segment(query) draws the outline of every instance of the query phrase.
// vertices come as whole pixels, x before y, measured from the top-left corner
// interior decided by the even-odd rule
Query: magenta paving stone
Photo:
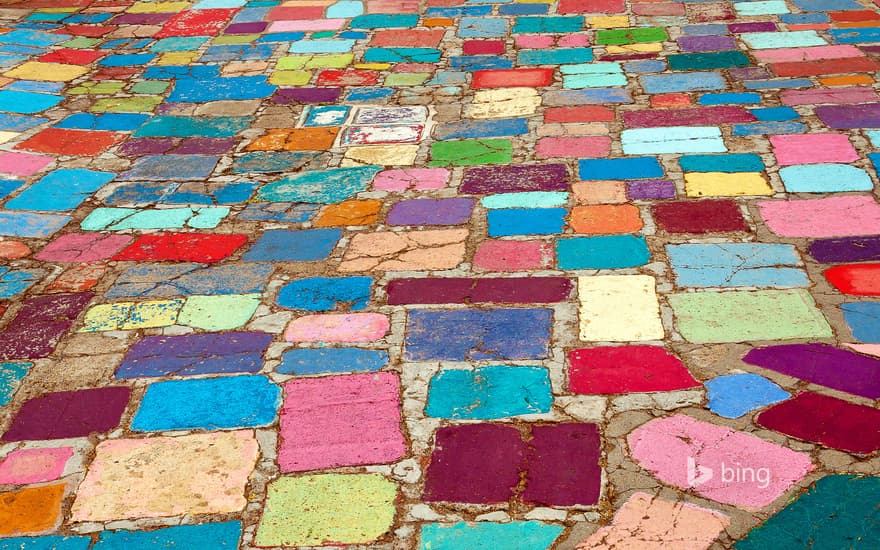
[[[3,436],[4,441],[44,440],[83,437],[96,432],[107,432],[117,426],[128,403],[131,389],[127,387],[106,387],[99,388],[49,393],[25,402],[14,417],[9,429]]]
[[[284,105],[288,104],[307,103],[333,103],[337,101],[343,92],[341,88],[320,87],[322,88],[288,88],[278,89],[272,99],[275,103]]]
[[[791,376],[813,383],[871,399],[880,398],[880,359],[823,344],[813,343],[811,344],[794,344],[765,347],[751,350],[743,358],[744,362]]]
[[[601,471],[599,463],[601,447],[598,425],[586,423],[567,423],[565,424],[536,426],[532,427],[526,458],[527,469],[525,490],[520,494],[523,501],[544,506],[568,506],[597,504],[601,487]]]
[[[574,284],[571,280],[563,277],[526,277],[504,278],[403,278],[390,280],[386,289],[388,305],[463,303],[553,303],[567,300],[571,295]]]
[[[67,263],[100,261],[110,258],[133,240],[130,235],[112,235],[96,233],[69,233],[56,238],[33,257],[42,261]]]
[[[825,105],[816,107],[815,112],[819,119],[830,128],[837,129],[870,128],[875,128],[880,127],[880,103],[865,103],[867,104],[845,105]]]
[[[880,235],[818,239],[811,242],[808,248],[810,254],[817,262],[826,263],[860,262],[880,260]]]
[[[741,123],[757,121],[756,117],[744,108],[737,106],[715,106],[662,110],[625,111],[622,113],[624,124],[627,128],[667,127],[671,126],[693,126],[712,125],[726,123]]]
[[[520,480],[520,472],[526,453],[526,446],[516,428],[498,424],[473,424],[443,427],[436,431],[435,448],[425,474],[425,482],[422,498],[427,501],[447,501],[483,504],[506,502],[511,498]]]
[[[53,352],[59,338],[67,333],[76,318],[95,295],[88,292],[80,293],[39,296],[26,299],[15,318],[0,333],[0,359],[34,359],[46,357]]]
[[[386,220],[389,225],[400,225],[407,226],[424,225],[435,226],[456,225],[466,223],[470,218],[474,204],[474,200],[470,198],[447,198],[445,199],[417,199],[402,201],[394,204],[389,212]]]
[[[163,154],[169,151],[174,147],[176,140],[173,138],[134,138],[123,143],[118,150],[119,154],[127,156],[137,156],[156,155]]]
[[[232,149],[236,142],[236,138],[192,138],[182,140],[174,149],[173,154],[222,154],[226,153]]]
[[[764,22],[754,22],[732,23],[728,25],[729,32],[733,34],[753,32],[772,32],[778,30],[776,23],[768,21]]]
[[[754,421],[759,425],[795,438],[843,451],[858,454],[869,454],[880,450],[880,410],[870,407],[851,403],[841,399],[810,392],[803,392],[760,413]]]
[[[544,164],[542,165],[518,165],[474,167],[466,169],[464,175],[460,189],[460,193],[473,194],[484,194],[518,192],[535,191],[568,191],[569,185],[566,164]]]

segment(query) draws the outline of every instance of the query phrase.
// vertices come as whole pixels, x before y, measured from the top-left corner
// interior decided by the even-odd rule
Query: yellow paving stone
[[[763,175],[757,172],[747,173],[732,173],[710,172],[708,173],[688,173],[684,174],[686,192],[689,197],[724,196],[742,196],[773,195],[773,190]]]
[[[269,77],[268,82],[275,85],[299,86],[308,84],[311,79],[312,73],[308,71],[276,71]]]
[[[629,17],[621,14],[620,16],[592,16],[587,18],[587,21],[590,27],[597,28],[626,28],[630,26]]]
[[[120,302],[108,304],[101,304],[94,306],[87,311],[81,332],[97,332],[117,330],[132,330],[144,328],[164,327],[175,324],[179,311],[184,304],[184,299],[174,299],[170,300],[159,300],[139,302]]]
[[[88,67],[58,63],[47,63],[35,61],[29,61],[5,73],[4,76],[26,80],[31,80],[61,82],[65,82],[73,80],[85,74],[89,71]]]
[[[357,69],[372,70],[386,70],[391,67],[391,63],[360,63],[353,66]]]
[[[605,46],[607,53],[612,54],[643,53],[656,53],[662,51],[662,43],[643,43],[641,44],[631,44],[618,46],[612,45]]]
[[[129,13],[136,13],[140,14],[149,13],[174,13],[182,11],[190,6],[190,2],[137,2],[126,10]]]
[[[195,51],[184,51],[180,52],[168,52],[161,55],[157,61],[157,65],[187,65],[193,63],[201,54],[201,52]]]
[[[527,115],[535,113],[542,100],[535,88],[499,88],[501,89],[477,90],[474,94],[473,103],[465,107],[465,116],[472,118],[496,118]]]
[[[410,166],[414,164],[418,152],[419,146],[415,144],[410,145],[373,145],[352,147],[347,150],[341,166],[375,165],[396,166]]]
[[[289,70],[324,68],[345,68],[352,62],[354,58],[353,54],[333,54],[329,55],[297,55],[287,56],[279,58],[276,67],[278,71]]]
[[[661,322],[658,299],[656,294],[654,277],[646,275],[583,276],[578,279],[580,340],[590,342],[600,341],[621,342],[659,340],[664,337],[664,330]]]

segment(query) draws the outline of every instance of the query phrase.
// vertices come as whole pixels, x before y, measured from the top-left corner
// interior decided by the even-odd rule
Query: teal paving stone
[[[568,197],[568,193],[564,192],[540,191],[533,192],[507,193],[486,196],[481,199],[481,204],[484,208],[489,209],[520,208],[547,208],[563,206],[567,203]]]
[[[432,377],[429,385],[426,409],[427,416],[440,418],[482,420],[504,418],[527,414],[549,413],[553,401],[548,370],[537,366],[488,366],[474,369],[450,369],[442,370]]]
[[[238,546],[242,531],[241,521],[230,521],[217,523],[207,523],[196,525],[182,525],[146,531],[102,531],[91,550],[153,550],[157,549],[180,550],[193,550],[222,549],[235,550]]]
[[[716,244],[693,244],[667,245],[666,250],[672,268],[675,274],[676,285],[680,287],[799,287],[809,286],[810,282],[800,265],[800,261],[794,246],[785,244],[741,243],[720,243]]]
[[[281,389],[264,375],[242,375],[226,377],[160,381],[149,385],[132,421],[132,431],[158,431],[200,429],[211,430],[245,428],[267,425],[273,422],[281,402]]]
[[[880,42],[880,27],[868,27],[866,28],[854,28],[830,29],[829,32],[834,42],[838,44],[864,44]]]
[[[292,172],[300,170],[315,170],[324,167],[329,156],[327,153],[315,151],[282,151],[280,152],[252,152],[235,156],[232,165],[232,173],[236,174],[259,173],[271,173]]]
[[[126,132],[135,130],[145,122],[151,118],[149,115],[130,113],[109,113],[103,114],[81,113],[76,113],[67,117],[53,126],[57,128]]]
[[[556,240],[556,252],[558,268],[564,270],[603,269],[616,269],[636,267],[647,264],[650,259],[650,253],[644,236],[626,235],[613,235],[611,236],[577,237],[560,239]]]
[[[236,219],[242,221],[267,221],[283,223],[302,223],[310,220],[319,209],[319,205],[290,203],[250,203],[237,215]]]
[[[349,24],[350,28],[355,29],[373,29],[396,28],[408,28],[416,26],[419,18],[419,14],[371,14],[367,15],[360,15],[352,19]]]
[[[85,169],[60,169],[49,173],[6,203],[5,208],[12,210],[22,210],[64,212],[73,210],[89,198],[99,189],[117,177],[115,173],[94,171]]]
[[[255,76],[226,77],[186,78],[177,78],[174,82],[174,87],[168,98],[168,102],[187,102],[198,103],[215,101],[232,100],[262,99],[271,96],[278,87],[268,84],[266,76]],[[156,68],[170,71],[169,67],[160,68]],[[175,74],[170,76],[175,79]]]
[[[354,311],[366,309],[371,296],[373,281],[372,277],[312,277],[292,281],[281,288],[276,301],[279,306],[290,309],[320,312],[329,311]]]
[[[29,362],[17,362],[0,362],[0,407],[4,407],[10,403],[15,393],[23,380],[28,373],[33,364]]]
[[[732,173],[761,172],[765,170],[765,166],[760,156],[756,154],[742,153],[738,154],[712,155],[684,155],[679,158],[679,164],[682,170],[686,172],[717,172]]]
[[[738,374],[725,375],[714,378],[704,383],[707,390],[708,407],[713,413],[726,418],[739,418],[756,409],[765,407],[788,399],[791,395],[773,382],[759,375],[750,373],[736,373]]]
[[[358,0],[341,0],[327,7],[326,16],[329,19],[340,18],[344,19],[356,17],[364,13],[364,3]]]
[[[350,106],[325,105],[321,106],[308,106],[304,109],[302,126],[307,127],[329,127],[342,125],[347,119],[351,110]]]
[[[644,75],[639,77],[645,93],[652,94],[699,91],[721,90],[727,88],[727,83],[721,74],[714,72],[694,72],[679,74],[655,74]]]
[[[612,62],[578,65],[565,65],[560,68],[563,78],[563,86],[570,89],[593,88],[600,88],[626,85],[627,80],[620,63]]]
[[[788,121],[782,122],[774,122],[741,124],[736,124],[732,126],[731,132],[733,136],[775,135],[776,134],[793,134],[804,133],[808,129],[806,125],[798,122]]]
[[[210,85],[212,81],[220,80],[220,65],[164,65],[160,66],[146,67],[143,78],[150,79],[171,80],[176,79],[178,85],[184,86],[180,89],[185,90],[193,91],[199,87],[200,83],[206,86]],[[234,82],[241,83],[247,82],[234,79],[225,79],[222,83],[217,82],[217,84],[229,85]],[[258,80],[252,80],[251,83],[260,81]]]
[[[289,350],[283,353],[281,364],[274,369],[278,374],[295,375],[307,375],[330,374],[357,372],[371,372],[379,370],[388,364],[389,358],[387,351],[355,348],[302,348]]]
[[[119,175],[121,180],[153,181],[164,180],[170,181],[191,180],[202,180],[208,178],[221,158],[216,156],[190,155],[171,155],[144,156],[135,160],[131,169]]]
[[[474,38],[486,38],[503,37],[507,35],[508,21],[506,18],[489,17],[462,17],[459,24],[457,35],[461,37]]]
[[[341,202],[367,189],[373,178],[383,168],[376,166],[336,168],[325,170],[304,172],[284,178],[276,182],[265,185],[258,192],[258,199],[273,202],[296,202],[320,204],[332,204]]]
[[[514,521],[505,523],[478,522],[474,523],[462,522],[451,524],[427,523],[422,526],[420,536],[420,550],[455,550],[485,548],[503,548],[507,550],[543,550],[551,547],[554,541],[562,534],[564,527],[560,525],[550,524],[534,521]]]
[[[48,535],[50,536],[30,537],[17,537],[0,539],[0,550],[88,550],[92,541],[91,537],[76,536]]]
[[[246,262],[290,262],[317,261],[326,259],[334,248],[342,235],[341,229],[335,228],[323,228],[319,229],[295,230],[271,230],[264,232],[243,257]]]
[[[736,50],[734,51],[728,51],[697,53],[673,54],[666,58],[670,70],[685,71],[694,71],[720,69],[735,67],[745,67],[751,64],[750,59],[741,51]]]
[[[762,100],[760,94],[754,93],[713,93],[711,94],[703,94],[697,102],[701,105],[735,105],[760,104]]]
[[[62,96],[46,94],[5,90],[0,90],[0,111],[11,113],[26,114],[33,114],[38,113],[55,106],[63,100]]]
[[[160,115],[152,118],[133,133],[133,137],[208,137],[217,138],[232,137],[240,132],[249,128],[253,117],[232,117],[228,116],[206,117],[164,116]]]
[[[560,48],[541,50],[521,50],[517,56],[517,63],[521,65],[556,65],[569,64],[588,63],[594,60],[593,52],[591,48]]]
[[[180,37],[172,37],[159,39],[151,45],[150,50],[157,53],[188,51],[196,50],[209,41],[211,37],[203,36],[186,37],[182,36]]]
[[[53,214],[43,214],[24,212],[0,211],[0,235],[33,238],[44,238],[50,236],[67,224],[71,220],[70,216]]]
[[[662,178],[664,174],[663,168],[656,157],[630,157],[632,158],[608,159],[584,159],[579,161],[579,179],[587,181],[646,179]]]
[[[512,33],[521,34],[558,33],[571,33],[578,32],[584,29],[584,16],[546,16],[544,17],[516,17]]]
[[[700,153],[723,152],[728,151],[722,138],[720,127],[685,127],[643,128],[624,130],[621,135],[622,148],[625,154],[632,155],[682,153]]]
[[[20,294],[32,286],[37,282],[45,275],[45,271],[38,269],[18,269],[12,270],[8,267],[4,266],[0,266],[0,298],[10,298]]]
[[[797,165],[784,167],[779,170],[779,175],[787,191],[794,193],[825,193],[855,191],[869,191],[873,189],[873,183],[867,172],[854,166],[843,164],[821,163],[823,164]]]
[[[498,237],[520,235],[542,235],[561,234],[565,224],[565,218],[569,212],[564,208],[525,208],[521,209],[497,209],[491,210],[487,213],[488,233],[489,237]]]
[[[854,338],[862,342],[869,343],[880,343],[880,303],[876,302],[851,302],[849,303],[842,303],[840,307],[845,321],[851,331]]]
[[[261,293],[265,291],[268,280],[274,269],[270,264],[249,264],[245,271],[238,264],[212,265],[189,263],[178,264],[153,264],[137,265],[124,270],[105,294],[109,298],[148,297],[158,298],[195,295],[224,295]]]
[[[437,125],[433,132],[433,137],[438,140],[465,139],[512,136],[528,134],[528,120],[524,118],[514,118],[510,119],[494,119],[475,121],[463,121],[446,123]]]
[[[88,231],[143,229],[181,229],[186,227],[196,229],[211,229],[217,226],[228,214],[230,209],[226,207],[202,207],[180,208],[146,209],[122,208],[107,208],[101,207],[93,210],[80,224],[82,229]]]
[[[776,32],[752,32],[742,33],[738,36],[752,49],[765,49],[792,48],[816,46],[823,46],[829,44],[814,30],[802,30],[798,31]]]
[[[738,16],[745,16],[778,15],[791,13],[784,0],[764,0],[766,1],[740,2],[734,3],[734,8]]]
[[[356,41],[353,39],[306,39],[291,43],[289,50],[290,53],[347,53],[351,51]]]
[[[364,55],[364,62],[369,63],[436,63],[440,61],[441,51],[435,48],[413,47],[374,47],[367,49]]]
[[[880,477],[861,477],[846,475],[829,475],[817,481],[810,489],[762,524],[749,531],[745,538],[735,543],[733,547],[738,550],[801,550],[805,548],[826,549],[870,549],[880,538],[880,519],[877,504],[880,500]]]

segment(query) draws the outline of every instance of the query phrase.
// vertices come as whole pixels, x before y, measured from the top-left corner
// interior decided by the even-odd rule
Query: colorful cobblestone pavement
[[[0,17],[0,550],[217,549],[340,546],[402,550],[880,549],[880,206],[874,194],[880,163],[880,8],[863,0],[653,1],[617,0],[3,0]]]

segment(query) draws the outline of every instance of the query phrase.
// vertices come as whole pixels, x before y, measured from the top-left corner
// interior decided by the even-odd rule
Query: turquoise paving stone
[[[350,23],[350,28],[355,29],[371,29],[394,28],[404,28],[415,27],[419,18],[419,14],[371,14],[367,15],[362,15],[354,17]]]
[[[132,422],[132,431],[155,431],[201,429],[211,430],[255,427],[269,424],[273,422],[281,402],[281,390],[264,375],[243,375],[226,377],[160,381],[149,385]]]
[[[615,269],[635,267],[647,264],[650,259],[650,253],[644,236],[626,235],[613,235],[611,236],[581,237],[558,239],[556,243],[557,262],[559,269],[568,270],[595,269]]]
[[[645,93],[654,94],[697,91],[720,90],[727,88],[727,84],[721,74],[714,72],[691,72],[693,73],[645,75],[639,77]]]
[[[703,94],[697,102],[701,105],[722,105],[731,104],[735,105],[746,104],[757,104],[761,103],[761,98],[760,94],[754,93],[714,93],[712,94]]]
[[[29,362],[0,362],[0,407],[5,406],[11,402],[14,395],[22,381],[28,373],[33,364]]]
[[[102,531],[92,550],[143,550],[166,549],[182,550],[221,549],[235,550],[238,546],[242,531],[242,525],[238,520],[218,523],[208,523],[197,525],[183,525],[147,531]]]
[[[6,86],[5,89],[18,91],[44,93],[58,93],[62,91],[64,87],[63,83],[31,81],[20,80],[12,83]]]
[[[55,106],[63,100],[62,96],[38,93],[12,91],[8,90],[0,90],[0,111],[12,113],[27,114],[31,114],[38,113]]]
[[[72,36],[63,34],[58,34],[36,31],[21,29],[16,29],[2,35],[2,43],[24,45],[38,47],[46,47],[69,40],[73,37]]]
[[[277,373],[290,375],[307,375],[378,371],[388,363],[389,357],[387,351],[355,348],[304,348],[287,350],[282,356],[281,364],[274,369]]]
[[[728,151],[722,139],[720,127],[681,126],[679,127],[644,128],[624,130],[621,135],[622,148],[625,154],[637,155],[642,154],[695,153],[723,152]]]
[[[179,188],[167,194],[158,201],[162,204],[221,205],[245,203],[254,193],[259,183],[255,182],[240,182],[236,183],[223,183],[200,189],[195,189],[184,187]]]
[[[751,62],[743,52],[737,50],[735,51],[729,51],[677,54],[671,55],[666,58],[670,69],[684,71],[695,71],[749,66]]]
[[[851,331],[854,338],[862,342],[869,343],[880,343],[880,303],[876,302],[853,302],[840,304],[844,319]]]
[[[434,523],[424,524],[421,529],[420,542],[420,550],[454,550],[488,548],[503,548],[507,550],[541,550],[549,548],[564,530],[564,526],[532,521],[514,521],[507,523],[475,522],[475,523],[461,522],[449,525]]]
[[[157,181],[202,180],[208,178],[221,158],[216,156],[190,155],[157,155],[155,156],[146,156],[136,159],[131,169],[119,175],[121,180]]]
[[[43,238],[51,235],[60,229],[70,221],[70,216],[53,214],[36,214],[38,213],[0,211],[0,235],[33,238]]]
[[[543,50],[521,50],[517,56],[517,63],[523,65],[560,65],[565,64],[588,63],[594,60],[593,52],[591,48],[559,48]]]
[[[364,10],[363,2],[356,0],[341,0],[331,5],[327,8],[326,17],[330,19],[337,18],[351,18],[363,14]]]
[[[581,31],[584,27],[584,17],[580,16],[546,16],[544,17],[517,17],[512,30],[513,33],[522,34],[553,33],[572,33]]]
[[[497,237],[519,235],[543,235],[558,234],[562,232],[568,212],[566,208],[532,208],[530,209],[497,209],[491,210],[487,213],[488,233],[489,237]]]
[[[351,51],[355,43],[354,39],[308,39],[295,42],[290,45],[289,52],[292,53],[346,53]]]
[[[564,192],[557,192],[535,191],[534,192],[506,193],[486,196],[481,199],[482,206],[487,209],[520,208],[546,208],[563,206],[567,203],[568,197],[568,193]]]
[[[741,2],[735,2],[734,7],[738,15],[743,16],[778,15],[783,14],[788,14],[790,11],[784,0],[765,0],[767,1]]]
[[[798,122],[785,121],[781,122],[774,122],[743,124],[734,124],[731,132],[733,136],[746,136],[763,135],[786,134],[793,134],[802,133],[807,131],[807,126]]]
[[[705,382],[707,393],[709,409],[717,415],[727,418],[738,418],[756,409],[765,407],[789,398],[790,394],[771,381],[759,375],[750,373],[739,373],[720,376]]]
[[[625,86],[627,82],[626,77],[620,64],[615,62],[605,62],[580,65],[567,65],[560,67],[563,78],[563,86],[570,89],[610,87],[615,86]]]
[[[448,58],[450,67],[454,69],[460,69],[464,71],[472,71],[492,69],[505,69],[513,67],[513,61],[498,56],[480,55],[474,55],[470,56],[453,56]]]
[[[473,369],[452,369],[442,370],[432,377],[429,386],[426,410],[427,416],[456,419],[494,419],[529,414],[537,414],[549,412],[553,401],[548,370],[542,367],[520,366],[490,366]]]
[[[62,212],[73,210],[90,197],[95,192],[115,178],[117,174],[109,172],[101,172],[84,169],[62,169],[51,172],[23,191],[17,196],[6,203],[5,207],[12,210],[24,210]]]
[[[880,524],[877,505],[880,500],[880,477],[861,477],[846,475],[829,475],[817,481],[810,489],[762,524],[754,528],[741,540],[733,545],[738,550],[801,550],[805,548],[828,549],[871,548],[874,542],[880,540]]]
[[[138,229],[181,229],[185,227],[197,229],[210,229],[216,227],[226,216],[229,212],[229,207],[204,207],[149,209],[119,208],[105,208],[101,207],[93,210],[81,223],[81,229],[89,231]]]
[[[664,171],[656,157],[630,157],[632,158],[608,159],[585,159],[579,161],[579,179],[589,181],[612,180],[649,179],[664,177]]]
[[[57,128],[76,129],[111,131],[131,131],[136,129],[152,117],[146,115],[131,113],[110,113],[102,114],[80,113],[70,115],[53,126]]]
[[[8,267],[0,266],[0,298],[11,298],[25,291],[42,278],[45,273],[42,269],[22,269],[12,270]]]
[[[160,53],[197,50],[211,38],[204,36],[195,36],[193,37],[171,37],[158,40],[150,47],[150,51]]]
[[[267,261],[292,262],[325,260],[341,238],[343,232],[339,228],[322,228],[320,229],[292,230],[267,230],[248,251],[243,257],[244,261],[254,262]]]
[[[457,33],[459,37],[478,38],[485,38],[504,37],[507,33],[507,26],[508,22],[506,18],[484,17],[462,17]]]
[[[716,172],[733,173],[760,172],[765,170],[765,166],[760,156],[756,154],[742,153],[738,154],[714,155],[684,155],[679,158],[679,163],[682,171],[689,172]]]
[[[134,133],[134,137],[209,137],[218,138],[234,136],[238,133],[249,128],[253,117],[231,117],[227,116],[211,117],[156,116],[152,118]]]
[[[275,93],[276,87],[267,83],[267,76],[252,76],[228,77],[221,78],[209,76],[205,78],[179,78],[175,80],[173,92],[168,97],[168,102],[189,102],[198,103],[215,101],[232,100],[263,99]],[[164,70],[170,70],[166,66]]]
[[[873,183],[867,172],[854,166],[843,164],[822,163],[818,164],[788,166],[780,169],[779,174],[788,192],[819,193],[825,193],[855,191],[868,191],[873,189]]]
[[[795,247],[785,244],[741,243],[720,243],[718,244],[693,244],[667,245],[666,250],[679,287],[798,287],[809,286],[809,281],[801,266]]]
[[[373,281],[372,277],[312,277],[293,281],[281,287],[276,301],[279,306],[291,309],[308,311],[361,310],[366,308],[371,296]]]
[[[813,30],[802,30],[800,31],[776,32],[759,32],[741,33],[739,36],[750,48],[757,49],[796,48],[800,47],[819,46],[827,45],[827,42]]]
[[[83,536],[72,536],[50,535],[49,536],[33,537],[19,537],[0,539],[0,550],[88,550],[91,543],[91,538]]]
[[[376,166],[363,166],[311,171],[290,176],[269,184],[261,188],[257,194],[260,199],[272,202],[296,202],[322,204],[334,204],[345,200],[367,189],[373,178],[383,168]]]
[[[236,174],[255,173],[272,173],[291,172],[302,168],[317,169],[325,165],[321,161],[325,159],[327,155],[323,152],[301,151],[283,151],[279,152],[255,152],[238,155],[233,159],[232,172]]]

